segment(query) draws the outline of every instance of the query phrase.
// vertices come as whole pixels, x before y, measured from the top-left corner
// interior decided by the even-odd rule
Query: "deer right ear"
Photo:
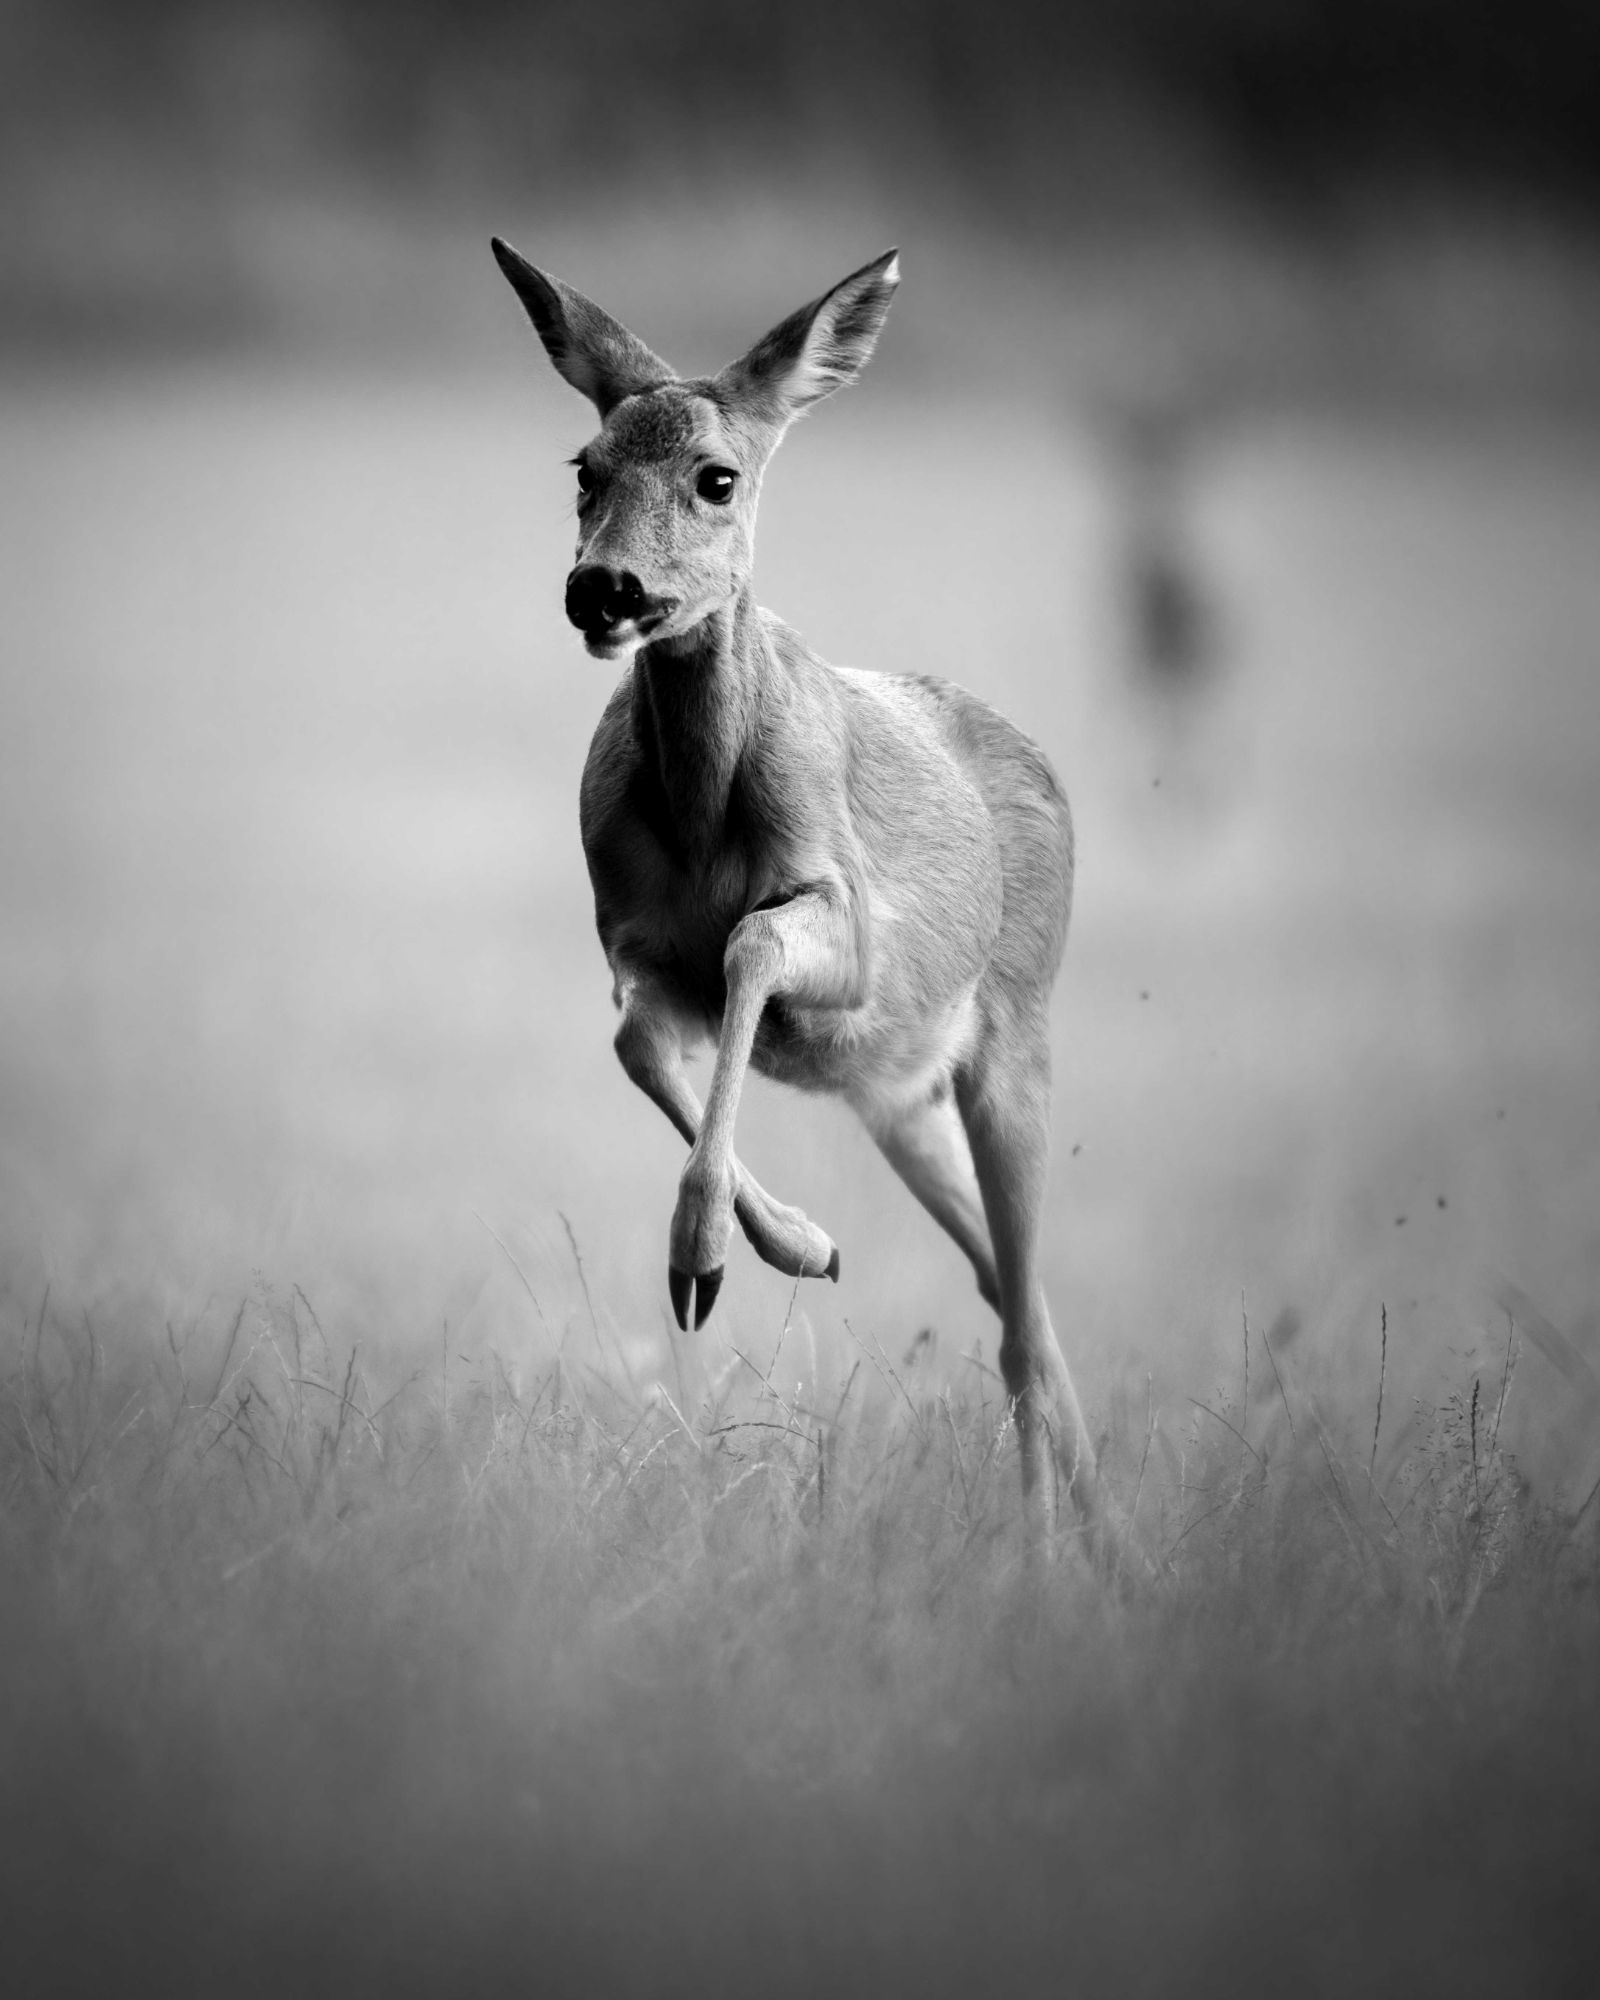
[[[813,403],[854,381],[872,354],[899,280],[898,253],[892,249],[840,282],[832,290],[784,320],[718,378],[728,393],[756,402],[768,416],[785,424]]]
[[[541,272],[497,236],[491,243],[497,262],[520,299],[558,373],[595,405],[603,420],[627,395],[676,379],[674,371],[616,320],[580,293]]]

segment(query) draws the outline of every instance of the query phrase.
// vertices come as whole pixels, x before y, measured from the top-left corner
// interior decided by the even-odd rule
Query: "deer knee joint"
[[[624,1002],[622,1015],[613,1038],[613,1047],[624,1070],[635,1081],[662,1076],[675,1069],[683,1048],[683,1031],[675,1017],[649,1002],[630,995]]]
[[[654,1054],[656,1037],[636,1011],[628,1009],[623,1014],[613,1039],[614,1050],[623,1068],[630,1076],[634,1076],[650,1066],[650,1058]]]
[[[730,992],[755,987],[769,993],[780,984],[784,971],[785,952],[782,938],[766,912],[757,912],[745,918],[735,929],[727,946],[724,959],[725,978]]]

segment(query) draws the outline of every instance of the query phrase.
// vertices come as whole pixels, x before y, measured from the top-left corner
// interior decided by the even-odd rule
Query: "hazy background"
[[[1080,818],[1081,888],[1058,1004],[1056,1150],[1046,1261],[1057,1321],[1090,1403],[1201,1393],[1235,1351],[1241,1293],[1311,1382],[1368,1379],[1382,1304],[1401,1383],[1499,1351],[1505,1280],[1592,1354],[1600,1302],[1600,520],[1598,16],[1556,0],[1119,0],[1119,4],[633,4],[3,4],[0,65],[0,1286],[23,1314],[52,1292],[132,1327],[222,1322],[240,1296],[302,1286],[341,1340],[496,1348],[514,1370],[589,1330],[563,1217],[581,1251],[598,1316],[645,1380],[664,1364],[665,1247],[681,1145],[619,1071],[575,822],[577,774],[610,683],[560,617],[572,535],[568,457],[592,417],[550,369],[486,251],[493,231],[603,302],[683,368],[712,367],[891,241],[906,279],[867,381],[796,432],[766,485],[757,592],[832,660],[956,676],[1036,733],[1064,774]],[[848,1318],[897,1353],[932,1324],[937,1372],[994,1335],[965,1270],[843,1113],[756,1085],[741,1116],[741,1152],[776,1195],[806,1205],[842,1246],[843,1283],[802,1296],[824,1347]],[[1516,1418],[1527,1463],[1574,1487],[1595,1470],[1566,1382],[1532,1363]],[[789,1287],[736,1245],[721,1334],[759,1348],[781,1325]]]

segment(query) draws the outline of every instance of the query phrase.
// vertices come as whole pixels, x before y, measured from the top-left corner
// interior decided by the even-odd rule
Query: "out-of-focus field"
[[[559,1990],[941,1985],[1088,1975],[1123,1993],[1268,1986],[1565,1990],[1598,1796],[1592,1508],[1600,1243],[1600,440],[1555,420],[1243,408],[1199,437],[1186,477],[1214,671],[1197,688],[1160,695],[1131,671],[1116,586],[1123,525],[1103,427],[1070,400],[909,393],[886,366],[798,430],[768,476],[757,592],[833,660],[958,676],[1040,738],[1076,801],[1082,872],[1057,1013],[1057,1130],[1045,1269],[1057,1324],[1155,1577],[1108,1596],[1066,1562],[1048,1590],[1016,1588],[1012,1462],[993,1401],[993,1326],[964,1268],[842,1111],[752,1086],[740,1152],[840,1242],[842,1283],[803,1289],[768,1385],[792,1290],[738,1244],[716,1322],[672,1351],[663,1270],[680,1143],[619,1072],[575,824],[577,772],[609,683],[559,618],[570,540],[567,457],[587,419],[530,346],[525,370],[342,372],[258,361],[0,383],[0,1305],[6,1320],[1,1545],[17,1620],[5,1706],[14,1880],[43,1992],[173,1951],[174,1980],[224,1991],[498,1990],[511,1971]]]
[[[259,1273],[304,1288],[336,1329],[405,1352],[439,1333],[531,1363],[583,1311],[564,1227],[570,1220],[601,1312],[645,1377],[664,1364],[664,1249],[681,1144],[614,1065],[607,972],[593,938],[573,801],[588,735],[611,683],[562,623],[559,598],[571,540],[565,456],[587,433],[587,414],[529,343],[526,372],[465,379],[224,367],[13,383],[0,393],[0,602],[6,672],[0,690],[0,1178],[8,1288],[215,1322]],[[1595,1314],[1600,1212],[1600,442],[1555,426],[1244,413],[1202,440],[1189,470],[1195,566],[1214,624],[1214,684],[1165,703],[1130,678],[1119,621],[1117,483],[1096,430],[1075,407],[907,396],[884,374],[796,431],[768,477],[759,593],[835,660],[956,675],[1034,732],[1066,776],[1080,823],[1079,901],[1058,1000],[1056,1150],[1046,1272],[1061,1328],[1096,1406],[1119,1384],[1194,1391],[1233,1348],[1241,1290],[1262,1324],[1293,1308],[1322,1360],[1371,1362],[1381,1301],[1401,1368],[1501,1334],[1491,1288],[1510,1278],[1568,1328]],[[740,1139],[755,1172],[836,1234],[846,1276],[801,1298],[820,1342],[870,1324],[895,1352],[931,1323],[944,1367],[993,1331],[966,1273],[842,1110],[754,1086]],[[759,1347],[781,1320],[788,1287],[740,1249],[726,1291],[726,1336]],[[511,1248],[544,1309],[542,1324],[485,1222]]]

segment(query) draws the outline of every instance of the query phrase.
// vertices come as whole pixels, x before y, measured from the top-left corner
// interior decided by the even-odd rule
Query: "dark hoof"
[[[699,1278],[695,1322],[696,1331],[701,1328],[713,1309],[724,1279],[725,1267],[719,1267]]]
[[[840,1254],[836,1245],[827,1264],[825,1275],[834,1283],[838,1282],[840,1271]]]
[[[720,1267],[696,1279],[693,1275],[669,1266],[669,1292],[679,1328],[688,1331],[691,1302],[695,1304],[694,1327],[699,1331],[714,1308],[725,1274],[725,1267]]]

